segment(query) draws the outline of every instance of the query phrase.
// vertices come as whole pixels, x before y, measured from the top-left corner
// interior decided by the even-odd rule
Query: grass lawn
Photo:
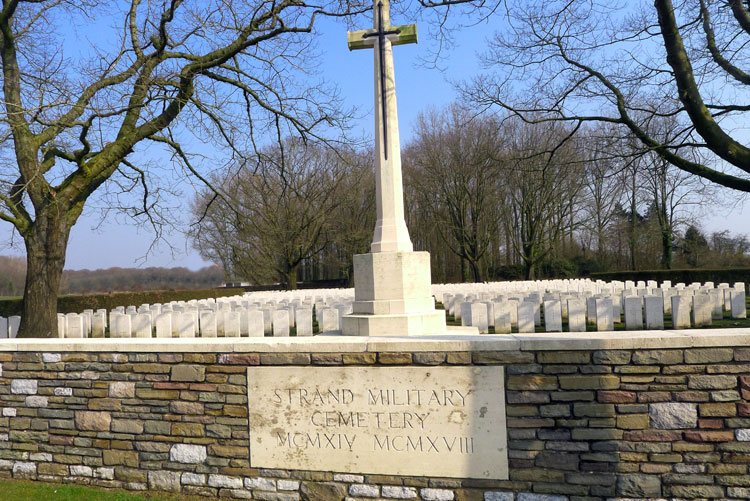
[[[162,493],[153,493],[145,492],[141,493],[110,489],[81,486],[70,484],[55,484],[27,481],[21,481],[2,479],[0,483],[0,500],[5,501],[105,501],[154,501],[158,500],[169,501],[206,499],[195,496],[173,495]]]

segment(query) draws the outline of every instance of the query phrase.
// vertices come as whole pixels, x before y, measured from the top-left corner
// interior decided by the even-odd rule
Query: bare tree
[[[428,225],[428,231],[440,233],[443,242],[461,259],[461,279],[478,282],[484,278],[479,262],[489,249],[492,233],[497,227],[497,211],[493,210],[493,203],[498,194],[496,188],[503,164],[499,154],[503,142],[500,125],[496,120],[474,117],[467,109],[454,105],[440,112],[434,111],[419,116],[415,141],[408,147],[405,159],[408,186],[418,198],[418,204],[423,210],[419,217]]]
[[[530,279],[536,278],[539,266],[555,249],[568,228],[571,214],[579,203],[583,178],[583,158],[579,153],[576,142],[572,139],[575,131],[566,129],[557,124],[531,125],[515,120],[515,128],[506,127],[505,134],[511,137],[511,163],[500,181],[503,186],[502,201],[510,208],[511,218],[506,223],[512,236],[513,247],[523,261],[525,278]]]
[[[750,33],[750,4],[741,0],[702,0],[688,1],[656,0],[649,6],[646,2],[584,0],[580,1],[558,0],[535,2],[516,0],[489,3],[458,0],[432,1],[421,0],[422,4],[434,7],[463,3],[480,9],[480,14],[497,13],[507,21],[490,45],[485,62],[497,71],[466,86],[467,95],[482,106],[498,106],[529,121],[605,122],[624,127],[645,147],[679,169],[721,185],[743,191],[750,191],[750,148],[741,136],[750,108],[746,103],[750,79],[748,44]],[[653,134],[648,122],[658,117],[672,117],[683,126],[679,132],[663,138]],[[691,153],[696,148],[701,155]]]
[[[594,127],[588,134],[588,147],[582,153],[587,155],[584,171],[585,181],[583,185],[584,197],[584,216],[581,230],[586,241],[584,248],[594,249],[599,265],[604,265],[609,250],[607,244],[609,231],[616,216],[617,211],[624,189],[624,178],[623,173],[629,159],[622,155],[621,140],[616,135],[612,134],[612,127]]]
[[[203,258],[221,263],[233,279],[249,279],[257,283],[280,282],[290,289],[296,289],[301,264],[324,250],[334,239],[335,216],[342,201],[342,185],[349,176],[348,164],[357,155],[341,153],[296,139],[290,139],[283,142],[281,147],[268,148],[261,157],[245,164],[238,175],[227,178],[220,183],[227,199],[217,197],[212,191],[206,190],[197,196],[193,211],[199,222],[192,232],[193,239]]]
[[[376,220],[375,183],[374,170],[372,165],[373,151],[362,151],[358,152],[348,151],[345,156],[346,160],[345,171],[333,195],[337,201],[336,208],[329,214],[332,229],[331,244],[321,256],[321,261],[328,269],[328,273],[321,273],[322,278],[334,277],[347,279],[351,284],[353,280],[353,255],[369,252]]]
[[[696,214],[695,209],[705,204],[714,197],[711,188],[694,176],[679,170],[657,155],[649,154],[647,158],[649,166],[643,173],[643,189],[650,204],[649,208],[658,226],[661,249],[660,266],[665,269],[672,269],[674,255],[674,243],[679,227],[688,224]]]
[[[56,301],[70,232],[91,196],[100,189],[140,189],[141,204],[134,214],[158,226],[161,222],[153,211],[159,196],[146,163],[140,160],[148,143],[168,149],[188,174],[207,180],[181,139],[198,139],[236,151],[252,150],[255,141],[292,133],[313,136],[318,125],[336,125],[336,108],[319,83],[307,75],[303,86],[293,76],[311,64],[309,34],[320,16],[343,16],[363,9],[360,3],[331,1],[312,4],[297,0],[175,0],[153,1],[131,0],[128,4],[89,0],[4,0],[0,12],[0,59],[2,64],[3,102],[0,106],[3,160],[0,164],[0,219],[12,224],[25,243],[28,271],[25,285],[23,318],[19,336],[49,336],[56,332]],[[78,59],[63,53],[64,39],[55,26],[88,23],[98,19],[119,27],[112,45],[91,44]]]

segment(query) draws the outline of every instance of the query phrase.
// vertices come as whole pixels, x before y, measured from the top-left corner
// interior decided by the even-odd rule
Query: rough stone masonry
[[[210,353],[203,347],[185,344],[151,353],[141,345],[117,344],[118,352],[106,351],[107,343],[86,345],[85,351],[39,351],[21,341],[13,344],[14,351],[0,352],[0,476],[221,497],[278,500],[390,499],[559,501],[616,498],[750,499],[750,350],[744,337],[725,336],[720,346],[595,349],[581,349],[581,344],[561,338],[546,349],[524,348],[524,344],[484,341],[467,350],[465,344],[423,339],[417,352],[397,348],[404,344],[381,342],[377,351],[344,344],[344,351],[316,351],[312,342],[305,352],[266,345],[243,345],[244,353],[233,353],[229,342],[226,352]],[[264,365],[309,367],[334,365],[399,366],[472,365],[504,365],[505,369],[510,480],[505,481],[353,474],[347,472],[256,469],[250,466],[246,367]],[[669,343],[655,339],[638,341],[650,346]],[[674,345],[696,342],[684,339]]]

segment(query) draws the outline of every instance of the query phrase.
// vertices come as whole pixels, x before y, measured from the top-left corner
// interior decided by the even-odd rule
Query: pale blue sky
[[[138,228],[122,217],[112,217],[100,224],[99,210],[89,207],[72,231],[66,265],[67,269],[162,266],[183,266],[194,269],[210,264],[203,261],[180,232],[173,232],[167,237],[174,249],[161,243],[152,248],[153,235],[143,228]],[[420,33],[421,44],[395,47],[397,86],[402,144],[409,139],[417,114],[431,106],[441,107],[457,97],[449,80],[474,74],[479,71],[476,50],[493,30],[485,24],[474,28],[461,37],[460,43],[455,44],[443,54],[441,65],[450,68],[445,72],[426,67],[420,59],[429,57],[430,43],[425,33]],[[318,46],[321,64],[318,71],[330,82],[338,86],[346,106],[356,106],[361,119],[354,121],[355,133],[368,134],[372,132],[373,86],[373,51],[348,51],[346,43],[346,25],[332,20],[325,20],[319,25]],[[65,43],[66,50],[75,50],[77,39],[87,45],[92,41],[102,43],[108,38],[106,22],[101,22],[94,28],[70,27],[72,43]],[[186,196],[181,198],[185,216],[189,216],[190,186],[183,184],[180,188]],[[0,254],[18,254],[22,252],[21,239],[17,239],[15,248],[0,247]],[[10,240],[10,226],[0,222],[0,240]],[[393,24],[406,24],[408,20],[398,18],[394,13]],[[370,27],[366,23],[359,28]],[[190,222],[185,219],[184,228]]]
[[[492,34],[493,28],[485,23],[457,32],[454,44],[443,51],[439,64],[447,70],[441,71],[425,66],[421,60],[430,56],[433,41],[426,36],[426,28],[420,25],[420,44],[395,47],[394,53],[402,146],[411,138],[418,113],[432,107],[443,107],[458,97],[451,82],[468,78],[482,71],[476,54],[484,47],[486,37]],[[122,267],[181,266],[196,269],[209,264],[201,260],[190,244],[178,231],[167,236],[175,251],[170,253],[169,246],[161,244],[151,248],[153,235],[130,224],[124,218],[110,219],[99,225],[98,210],[89,210],[73,229],[70,240],[66,269]],[[346,25],[326,20],[319,37],[320,71],[332,83],[337,85],[346,104],[357,107],[362,118],[353,125],[362,133],[371,133],[373,126],[373,56],[371,51],[349,52],[346,46]],[[702,220],[703,229],[710,231],[728,229],[734,232],[750,233],[750,224],[741,207],[736,207],[728,218],[725,211],[720,214],[708,214]],[[185,216],[189,216],[190,186],[184,185],[179,188],[185,193],[180,202]],[[0,241],[8,239],[10,234],[8,225],[0,226]],[[405,24],[410,20],[398,18],[394,13],[392,23]],[[10,249],[0,248],[0,254],[19,253]],[[186,228],[189,222],[186,218],[182,226]]]
[[[460,39],[444,52],[440,62],[441,66],[448,68],[445,72],[427,67],[422,60],[430,56],[431,42],[424,32],[420,32],[420,44],[394,47],[397,93],[399,109],[399,123],[403,145],[410,138],[417,115],[431,106],[441,107],[456,99],[457,95],[451,82],[480,72],[477,52],[482,47],[484,39],[492,33],[492,28],[483,23],[461,34]],[[168,239],[176,249],[174,255],[166,245],[158,245],[149,252],[153,234],[121,221],[112,220],[99,225],[98,213],[83,216],[71,232],[66,269],[121,267],[172,266],[183,266],[194,269],[207,265],[192,248],[189,241],[178,233],[173,233]],[[320,28],[319,47],[322,74],[339,88],[346,105],[356,107],[363,118],[355,122],[355,128],[362,133],[371,133],[373,126],[373,52],[365,50],[350,52],[346,44],[346,25],[327,20]],[[408,20],[398,18],[394,13],[392,23],[405,24]],[[356,28],[369,28],[368,24]]]

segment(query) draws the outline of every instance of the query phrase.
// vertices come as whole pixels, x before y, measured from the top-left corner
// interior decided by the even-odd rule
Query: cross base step
[[[355,300],[353,304],[353,313],[342,318],[341,330],[343,335],[360,336],[406,336],[442,334],[446,331],[445,311],[435,309],[431,289],[430,264],[429,252],[379,252],[358,255],[354,255]]]
[[[351,336],[416,336],[423,335],[444,334],[446,330],[445,312],[441,310],[434,310],[433,312],[378,315],[350,314],[342,317],[342,335]]]

